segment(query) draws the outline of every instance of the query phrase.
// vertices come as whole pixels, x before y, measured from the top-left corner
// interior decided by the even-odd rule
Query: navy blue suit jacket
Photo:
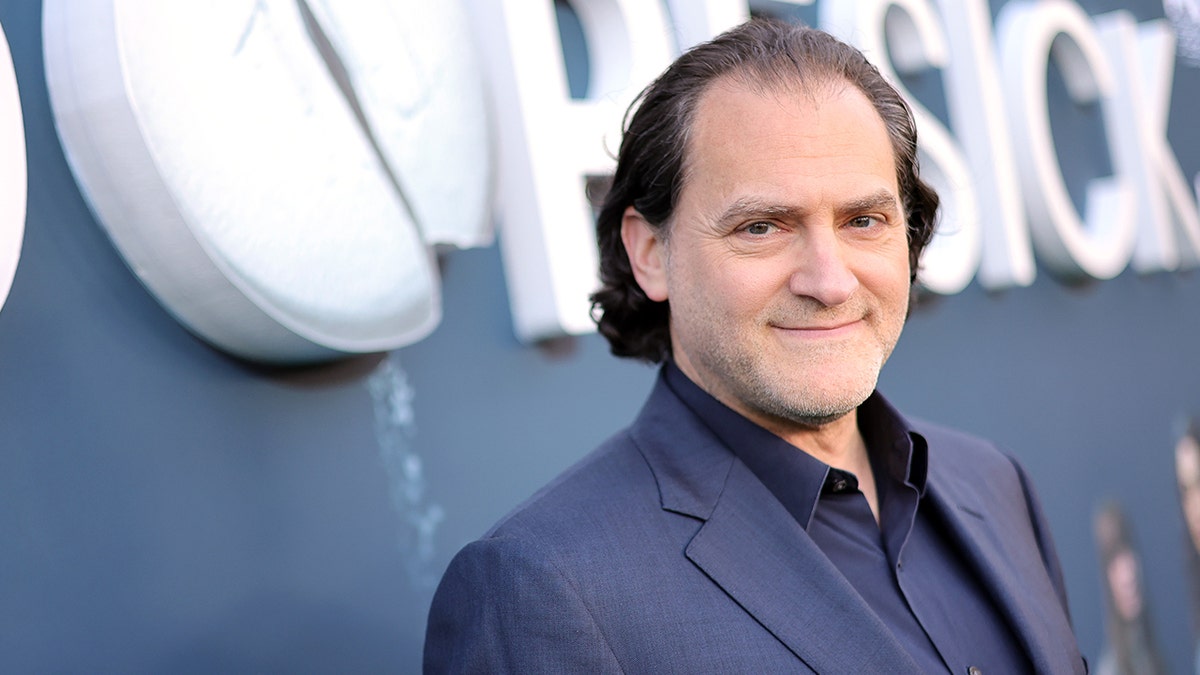
[[[466,546],[451,562],[432,603],[425,645],[425,672],[551,673],[916,673],[918,667],[778,500],[660,380],[637,420],[521,505],[479,540]],[[1015,631],[1038,673],[1081,673],[1086,670],[1070,624],[1061,572],[1045,522],[1021,468],[986,442],[937,426],[915,425],[930,446],[927,493]]]

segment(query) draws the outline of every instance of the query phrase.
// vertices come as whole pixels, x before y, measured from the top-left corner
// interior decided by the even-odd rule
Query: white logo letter
[[[1064,0],[1046,0],[1040,3],[1012,2],[1005,6],[997,20],[1009,114],[1014,126],[1014,139],[1035,245],[1049,267],[1065,277],[1112,278],[1122,271],[1130,261],[1136,233],[1134,190],[1119,153],[1114,159],[1114,177],[1092,180],[1087,189],[1086,220],[1080,218],[1069,197],[1059,165],[1050,128],[1046,84],[1046,63],[1052,55],[1061,69],[1070,95],[1076,101],[1084,103],[1100,100],[1104,108],[1109,146],[1115,152],[1119,146],[1114,99],[1116,88],[1112,68],[1086,13],[1075,3]]]
[[[16,270],[22,245],[25,218],[27,189],[27,173],[22,113],[16,79],[6,37],[0,28],[0,308],[4,305]]]
[[[1138,195],[1138,235],[1133,260],[1134,269],[1143,273],[1174,270],[1182,266],[1195,267],[1200,253],[1200,216],[1189,185],[1166,137],[1175,59],[1174,37],[1165,21],[1146,22],[1139,26],[1130,12],[1120,11],[1098,17],[1097,24],[1117,76],[1122,95],[1115,99],[1119,143],[1116,150],[1123,155],[1122,163],[1128,166]]]
[[[499,139],[500,222],[501,240],[516,332],[525,340],[593,331],[588,298],[597,285],[597,252],[592,211],[584,190],[587,178],[612,174],[612,160],[620,141],[620,120],[632,97],[670,63],[672,49],[662,3],[643,0],[578,0],[571,3],[584,27],[590,59],[590,89],[585,100],[570,99],[564,61],[552,3],[539,0],[471,0],[469,8],[480,38],[499,127],[506,131]]]

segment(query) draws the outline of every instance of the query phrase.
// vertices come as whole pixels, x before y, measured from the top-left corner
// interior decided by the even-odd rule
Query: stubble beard
[[[873,340],[851,344],[836,343],[811,345],[802,351],[778,351],[736,330],[714,330],[690,356],[698,367],[701,387],[729,406],[767,427],[788,427],[821,428],[849,414],[865,401],[875,389],[880,371],[889,356],[899,336],[875,334]]]
[[[875,389],[879,371],[886,356],[865,354],[857,355],[839,354],[840,346],[818,347],[801,358],[769,362],[744,352],[736,352],[719,358],[723,363],[718,367],[726,371],[731,393],[747,407],[768,419],[808,428],[821,428],[845,416],[858,408]],[[806,374],[824,367],[831,359],[853,360],[845,372],[827,376],[821,379],[840,378],[841,382],[814,381],[821,376]]]

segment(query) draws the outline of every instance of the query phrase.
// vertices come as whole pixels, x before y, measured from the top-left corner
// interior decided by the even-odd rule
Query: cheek
[[[701,261],[690,260],[682,274],[671,275],[674,285],[672,290],[675,297],[688,297],[692,302],[705,305],[696,309],[711,311],[718,308],[723,313],[732,315],[751,314],[768,304],[780,288],[786,288],[788,272],[776,261],[758,259],[754,260],[724,256],[706,258]]]
[[[909,268],[906,257],[902,264],[898,263],[893,259],[881,259],[867,267],[859,281],[874,294],[887,309],[894,313],[898,312],[906,314],[911,290]]]

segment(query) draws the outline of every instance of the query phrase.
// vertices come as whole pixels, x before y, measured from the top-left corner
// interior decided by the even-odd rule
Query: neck
[[[877,523],[879,518],[878,495],[866,443],[857,425],[857,409],[838,419],[818,427],[787,430],[783,433],[777,429],[770,429],[773,433],[832,467],[852,473],[858,480],[860,491],[864,494]]]
[[[857,410],[852,410],[847,414],[826,423],[814,426],[784,425],[786,428],[767,428],[780,437],[831,466],[848,471],[853,471],[853,467],[860,466],[867,458],[865,444],[857,425]]]

